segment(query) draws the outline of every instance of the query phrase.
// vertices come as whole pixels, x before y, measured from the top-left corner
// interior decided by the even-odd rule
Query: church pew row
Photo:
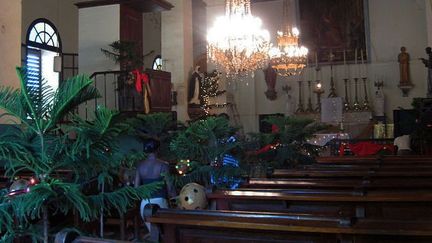
[[[384,169],[368,169],[364,170],[354,169],[336,169],[320,169],[316,170],[312,169],[275,169],[272,173],[268,174],[268,177],[275,178],[281,178],[304,177],[304,178],[311,177],[315,177],[317,178],[322,177],[329,178],[352,177],[365,177],[369,178],[388,177],[398,178],[403,177],[432,177],[432,170],[430,169],[419,168],[419,169],[411,168],[413,169],[394,169],[390,170]]]
[[[243,188],[253,188],[274,189],[311,188],[309,189],[321,188],[325,188],[329,189],[336,188],[361,189],[390,189],[394,188],[403,189],[427,189],[425,188],[432,189],[432,179],[426,178],[418,178],[416,177],[412,178],[376,178],[372,179],[354,178],[349,179],[343,178],[303,178],[281,179],[273,178],[275,179],[259,178],[250,178],[240,186]]]
[[[308,213],[318,215],[330,215],[332,216],[343,215],[347,217],[358,218],[417,219],[432,219],[432,190],[373,190],[369,191],[359,190],[331,189],[249,189],[225,190],[217,190],[207,195],[212,209],[221,210],[256,211],[301,213]]]
[[[322,169],[350,169],[363,170],[374,169],[389,170],[412,169],[432,169],[432,164],[417,163],[409,164],[389,164],[391,163],[383,164],[373,164],[369,163],[365,164],[324,164],[314,163],[314,164],[295,167],[298,169],[317,169],[315,170]]]
[[[333,156],[317,157],[316,159],[317,163],[329,164],[346,163],[358,164],[373,163],[395,163],[402,164],[419,163],[432,164],[432,156],[417,156],[413,155],[411,156],[373,156],[369,157],[347,156]]]
[[[160,226],[163,232],[162,243],[210,242],[214,243],[223,242],[234,243],[252,242],[351,242],[432,242],[432,221],[404,221],[396,220],[360,219],[353,221],[340,216],[336,217],[286,213],[250,212],[228,211],[159,209],[146,216],[146,221]]]

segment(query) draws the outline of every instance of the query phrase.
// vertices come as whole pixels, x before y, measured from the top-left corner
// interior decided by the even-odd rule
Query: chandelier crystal
[[[227,76],[241,76],[253,73],[256,69],[264,67],[268,59],[268,54],[270,47],[270,36],[267,30],[262,29],[262,22],[260,18],[252,16],[251,9],[250,0],[226,0],[225,16],[218,17],[215,21],[214,25],[208,32],[207,38],[208,44],[207,48],[209,60],[216,64],[218,68],[222,68],[226,72]]]
[[[284,76],[300,75],[307,62],[308,49],[303,46],[299,46],[299,36],[300,32],[296,27],[290,28],[291,25],[288,22],[288,4],[286,0],[284,2],[284,15],[286,30],[277,32],[277,47],[271,48],[269,52],[270,60],[270,64],[272,68],[276,70],[279,75]]]

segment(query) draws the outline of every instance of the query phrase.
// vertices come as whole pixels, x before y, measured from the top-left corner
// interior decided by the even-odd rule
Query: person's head
[[[156,153],[158,150],[160,146],[160,142],[157,140],[153,138],[147,138],[149,139],[145,139],[143,145],[144,143],[144,149],[143,149],[145,153]]]
[[[405,52],[406,50],[406,49],[403,45],[400,50],[402,51],[400,52]]]
[[[431,54],[432,52],[432,48],[430,47],[428,47],[425,49],[427,54]]]

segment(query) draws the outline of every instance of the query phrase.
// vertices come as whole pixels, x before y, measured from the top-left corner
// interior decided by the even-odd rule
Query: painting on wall
[[[315,62],[315,53],[317,53],[319,62],[329,62],[331,53],[333,56],[333,62],[342,62],[345,50],[347,62],[353,62],[355,58],[355,51],[357,48],[357,60],[361,59],[360,54],[362,49],[364,61],[367,59],[366,40],[366,24],[365,6],[367,6],[365,0],[300,0],[299,7],[301,34],[301,42],[310,49],[311,57],[311,61]]]

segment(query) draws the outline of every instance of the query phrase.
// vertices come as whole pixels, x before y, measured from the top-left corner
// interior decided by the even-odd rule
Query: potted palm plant
[[[129,124],[118,118],[118,112],[99,106],[92,121],[85,121],[72,112],[83,102],[99,97],[98,92],[88,77],[81,75],[65,81],[55,92],[43,82],[40,88],[27,85],[27,74],[25,69],[17,68],[21,89],[14,89],[7,87],[0,87],[0,108],[5,112],[2,116],[11,118],[16,123],[0,134],[0,159],[4,161],[5,174],[12,182],[17,181],[16,176],[24,173],[32,179],[22,183],[25,189],[16,194],[16,188],[0,190],[0,242],[10,242],[17,237],[28,235],[35,241],[49,242],[49,216],[56,214],[68,215],[73,211],[84,221],[90,221],[114,208],[123,213],[137,200],[147,197],[160,185],[152,184],[134,188],[130,186],[115,188],[108,192],[92,191],[84,193],[85,187],[93,180],[99,185],[111,186],[119,166],[131,155],[124,154],[119,148],[117,137],[130,130]],[[63,123],[65,116],[72,117],[67,123]]]

